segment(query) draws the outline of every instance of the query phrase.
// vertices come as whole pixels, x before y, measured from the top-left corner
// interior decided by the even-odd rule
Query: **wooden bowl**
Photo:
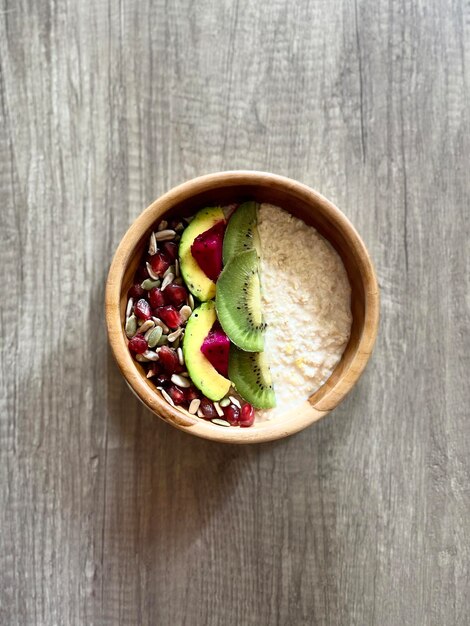
[[[321,195],[308,187],[291,179],[267,173],[252,171],[229,171],[202,176],[177,186],[151,204],[135,221],[122,239],[110,267],[106,290],[106,318],[110,345],[122,374],[133,391],[150,410],[173,426],[197,436],[217,441],[232,443],[251,443],[275,440],[298,432],[324,416],[338,405],[355,384],[365,367],[371,353],[377,333],[379,316],[379,294],[375,273],[365,245],[351,223],[334,205]],[[351,306],[353,318],[351,336],[341,360],[326,383],[304,403],[272,420],[256,423],[250,428],[222,427],[202,419],[184,414],[164,401],[152,382],[146,378],[143,368],[130,356],[123,327],[128,290],[154,224],[163,217],[186,216],[207,205],[227,204],[247,199],[278,205],[317,229],[334,247],[342,258],[352,289]]]

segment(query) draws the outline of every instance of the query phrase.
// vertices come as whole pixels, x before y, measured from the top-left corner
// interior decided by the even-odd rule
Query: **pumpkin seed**
[[[142,325],[139,327],[138,332],[140,334],[145,334],[149,329],[153,328],[155,324],[154,324],[153,320],[149,319],[149,320],[144,321]]]
[[[155,327],[147,332],[145,337],[147,341],[149,348],[153,348],[156,347],[163,333],[162,328],[159,326],[155,326]]]
[[[162,334],[156,345],[160,347],[161,346],[166,345],[168,342],[168,337],[166,334]]]
[[[149,290],[160,285],[160,280],[153,280],[149,278],[145,280],[141,283],[141,287],[145,290]]]
[[[171,377],[171,381],[176,385],[182,388],[188,388],[192,385],[188,379],[177,374],[173,374]]]
[[[213,423],[222,426],[226,427],[230,427],[230,423],[225,420],[217,418],[215,418],[210,421]]]
[[[125,327],[126,336],[130,339],[135,336],[135,335],[137,331],[137,320],[136,316],[133,314],[127,319]]]
[[[163,230],[167,229],[168,225],[168,223],[166,220],[162,220],[158,226],[157,230],[159,231],[163,231]]]
[[[146,262],[146,267],[150,277],[153,280],[159,280],[159,278],[158,274],[155,273],[150,263],[148,262]]]
[[[174,274],[170,272],[165,276],[161,285],[161,290],[164,291],[167,286],[172,283],[172,282],[174,278]]]
[[[155,234],[153,231],[150,236],[148,252],[149,255],[152,256],[156,254],[158,248],[156,239]]]
[[[186,305],[182,306],[179,312],[181,317],[183,321],[183,323],[187,321],[191,315],[192,314],[192,310],[190,306]]]
[[[224,416],[224,412],[220,406],[218,402],[214,402],[214,406],[216,411],[220,418]]]
[[[230,401],[229,398],[223,398],[219,403],[221,407],[225,407],[224,408],[230,405]]]
[[[201,401],[200,399],[196,398],[192,400],[189,406],[188,411],[191,414],[195,414],[198,412]]]
[[[156,238],[157,242],[162,241],[167,241],[175,239],[176,233],[174,230],[168,229],[162,229],[162,230],[156,233]]]

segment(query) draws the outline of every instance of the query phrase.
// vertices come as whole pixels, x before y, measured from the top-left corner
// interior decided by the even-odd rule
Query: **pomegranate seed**
[[[159,287],[153,287],[149,292],[149,298],[150,304],[152,308],[156,308],[164,306],[166,304],[165,297],[163,293]]]
[[[178,307],[186,302],[187,294],[188,296],[186,289],[182,286],[175,284],[170,284],[165,288],[164,293],[168,301],[176,307]]]
[[[166,373],[170,374],[177,373],[177,371],[181,371],[181,368],[176,351],[166,346],[162,346],[159,352],[159,362],[163,368]]]
[[[214,406],[212,402],[206,398],[204,396],[201,400],[200,408],[202,411],[206,419],[213,419],[218,417],[218,415]]]
[[[135,299],[141,298],[145,295],[145,290],[143,289],[139,283],[135,283],[129,290],[128,295],[129,299],[131,297]]]
[[[140,265],[142,266],[139,266],[136,272],[135,279],[140,282],[150,277],[147,269],[145,265]]]
[[[224,415],[225,419],[233,426],[238,426],[240,417],[240,409],[233,404],[231,404],[224,408],[223,407]]]
[[[175,243],[171,242],[164,242],[162,246],[163,250],[167,257],[172,262],[176,259],[178,247]]]
[[[199,398],[199,394],[198,390],[194,387],[188,387],[190,388],[185,389],[185,397],[188,402],[190,402],[194,399],[195,399]]]
[[[157,251],[155,255],[150,258],[150,262],[152,269],[157,275],[161,277],[168,268],[170,263],[166,255],[162,251]]]
[[[168,388],[168,392],[170,396],[176,405],[180,405],[184,403],[185,401],[185,395],[183,391],[178,387],[175,385],[173,385]]]
[[[164,386],[168,385],[171,381],[170,380],[170,375],[167,374],[163,372],[157,376],[156,381],[159,386]]]
[[[249,427],[254,423],[255,413],[254,409],[252,405],[247,403],[242,406],[240,418],[240,427]]]
[[[178,311],[172,306],[165,306],[157,309],[156,312],[157,316],[171,329],[175,329],[179,327],[182,323],[182,319]]]
[[[148,347],[147,342],[142,335],[136,335],[129,341],[128,346],[130,350],[136,354],[141,354],[146,351]]]
[[[151,311],[150,306],[146,300],[142,298],[137,303],[134,308],[135,315],[141,319],[146,320],[150,319],[151,315]]]

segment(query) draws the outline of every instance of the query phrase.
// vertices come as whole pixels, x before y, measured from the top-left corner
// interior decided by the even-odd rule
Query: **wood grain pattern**
[[[3,284],[0,312],[2,340],[0,388],[0,623],[11,625],[211,625],[467,625],[470,612],[470,446],[468,373],[470,365],[469,157],[470,5],[464,0],[353,0],[298,2],[118,0],[0,0],[0,262]],[[129,224],[151,201],[176,184],[200,174],[228,169],[249,168],[279,172],[307,183],[337,204],[357,227],[374,259],[381,289],[381,328],[375,353],[358,386],[331,416],[288,440],[251,447],[223,446],[187,436],[153,418],[128,391],[109,354],[103,316],[104,282],[112,255]]]

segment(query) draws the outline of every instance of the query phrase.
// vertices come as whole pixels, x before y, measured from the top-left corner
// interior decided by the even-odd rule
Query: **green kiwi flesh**
[[[228,373],[230,379],[243,399],[244,399],[256,408],[263,409],[271,408],[276,406],[276,401],[271,376],[268,365],[263,352],[254,353],[241,350],[232,345],[230,348]]]
[[[224,237],[223,244],[223,261],[225,265],[234,257],[243,252],[254,249],[257,251],[258,256],[260,256],[260,241],[257,229],[257,216],[259,204],[253,201],[249,201],[242,204],[236,209],[229,220]]]
[[[228,262],[220,275],[216,285],[216,308],[218,318],[223,329],[233,343],[243,350],[251,352],[261,352],[264,348],[264,333],[266,326],[263,318],[261,304],[261,294],[259,274],[259,259],[255,249],[239,254]]]

